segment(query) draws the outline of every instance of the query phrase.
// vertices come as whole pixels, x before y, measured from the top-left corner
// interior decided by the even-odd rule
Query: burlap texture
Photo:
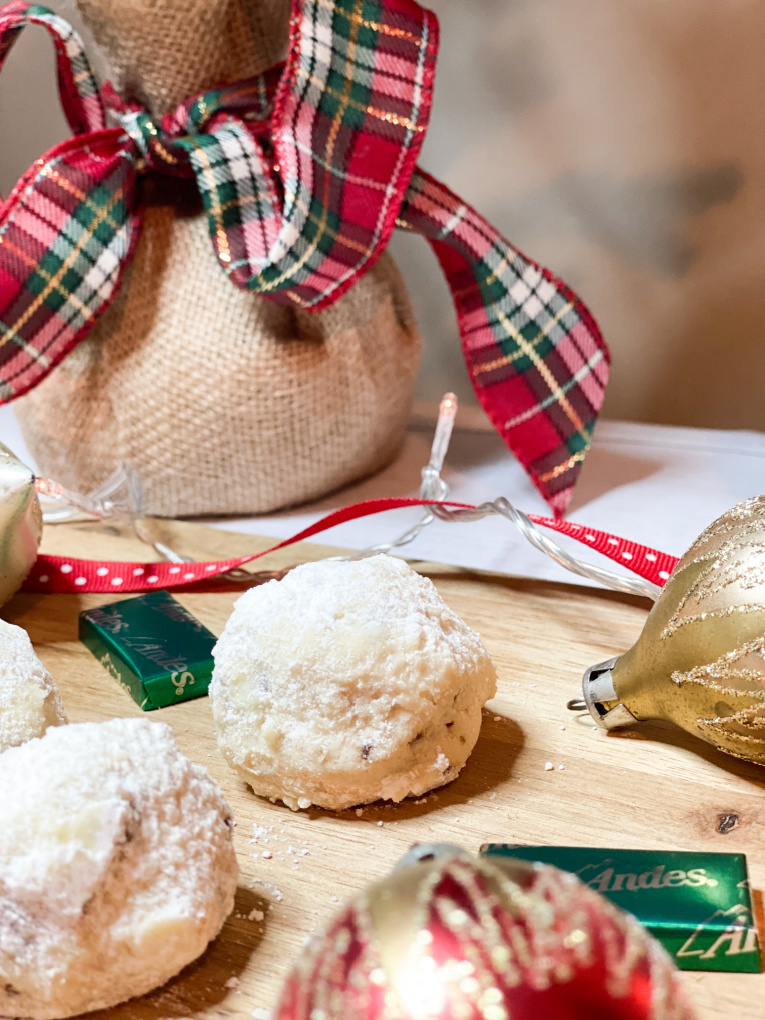
[[[288,37],[289,0],[76,0],[76,6],[83,23],[98,45],[111,82],[123,98],[138,100],[155,116],[168,112],[191,95],[258,74],[285,57]]]
[[[168,179],[149,183],[151,197],[134,263],[114,304],[84,342],[35,390],[16,404],[25,439],[42,472],[79,491],[89,491],[123,462],[132,468],[143,482],[148,513],[170,516],[264,512],[315,498],[376,470],[393,457],[402,440],[422,344],[401,276],[387,255],[343,298],[323,313],[309,314],[280,306],[236,289],[219,268],[193,184]],[[287,3],[277,0],[77,0],[84,21],[105,50],[110,73],[123,95],[140,99],[159,114],[197,91],[256,73],[280,58],[285,39]]]

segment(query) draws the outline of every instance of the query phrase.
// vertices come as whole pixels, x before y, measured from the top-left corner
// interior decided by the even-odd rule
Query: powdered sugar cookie
[[[22,628],[0,620],[0,753],[35,737],[41,736],[48,727],[67,723],[67,718],[57,688],[50,674],[40,661],[35,653],[28,635]]]
[[[218,787],[203,768],[191,762],[178,750],[169,727],[139,718],[61,726],[0,756],[0,1016],[51,1020],[111,1006],[160,986],[203,952],[232,909],[238,871],[233,849],[231,813]]]
[[[430,580],[415,573],[404,561],[384,554],[357,561],[325,561],[298,566],[283,579],[252,589],[241,596],[214,650],[215,666],[210,692],[218,742],[228,761],[259,794],[283,801],[294,809],[315,805],[338,810],[383,798],[395,801],[433,789],[457,777],[478,738],[483,703],[496,693],[496,673],[480,638],[445,603]]]

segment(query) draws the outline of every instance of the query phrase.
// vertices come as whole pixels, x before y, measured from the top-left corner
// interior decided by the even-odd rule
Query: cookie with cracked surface
[[[396,801],[422,794],[455,778],[467,761],[479,734],[482,705],[496,693],[496,671],[478,635],[447,606],[430,580],[416,573],[402,559],[380,555],[356,561],[323,561],[301,565],[282,578],[242,594],[214,650],[215,666],[210,692],[219,746],[232,766],[257,793],[297,809],[316,805],[336,811],[381,799]]]
[[[233,848],[231,813],[219,789],[204,769],[181,754],[168,726],[140,718],[61,726],[0,756],[0,1016],[53,1020],[111,1006],[159,987],[202,953],[232,909],[238,871]]]
[[[66,724],[67,717],[56,686],[51,675],[36,655],[29,637],[24,629],[0,620],[0,753],[36,737],[41,737],[48,727]]]

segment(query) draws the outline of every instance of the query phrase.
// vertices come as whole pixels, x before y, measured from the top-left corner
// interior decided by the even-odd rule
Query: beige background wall
[[[590,304],[613,350],[614,364],[606,408],[609,417],[732,428],[765,428],[763,369],[765,359],[765,5],[759,0],[440,0],[430,0],[442,22],[442,52],[434,115],[422,162],[495,222],[514,243],[564,276]],[[55,105],[51,51],[42,33],[37,29],[19,42],[0,81],[0,188],[5,194],[19,173],[65,130]],[[450,386],[467,398],[471,391],[462,365],[448,294],[425,243],[414,238],[397,237],[393,248],[408,278],[427,343],[419,395],[434,400]],[[71,14],[71,0],[55,0],[55,9]]]

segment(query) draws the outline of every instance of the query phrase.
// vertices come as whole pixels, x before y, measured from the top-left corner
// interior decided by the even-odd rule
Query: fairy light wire
[[[566,570],[620,592],[656,600],[661,590],[659,586],[639,577],[632,578],[575,557],[547,534],[526,515],[503,496],[484,503],[474,509],[465,509],[431,506],[414,526],[392,541],[372,546],[346,558],[357,559],[399,548],[412,542],[425,527],[437,519],[449,523],[465,523],[479,520],[489,516],[501,516],[516,526],[526,540],[537,549]],[[419,498],[442,501],[449,495],[449,487],[440,474],[445,460],[458,408],[456,394],[448,393],[442,398],[429,462],[423,470]]]
[[[337,560],[357,560],[403,547],[414,541],[428,525],[437,520],[449,523],[466,523],[500,515],[514,525],[531,545],[568,571],[620,592],[656,600],[661,590],[659,586],[639,577],[629,577],[578,558],[570,553],[503,496],[472,509],[431,505],[423,513],[419,520],[394,540],[377,544],[347,555],[329,558]],[[58,523],[83,513],[104,520],[119,518],[130,520],[138,537],[151,546],[165,559],[175,563],[194,562],[191,558],[180,555],[164,543],[154,538],[144,518],[142,489],[138,477],[123,466],[93,492],[84,497],[48,480],[36,479],[36,487],[40,495],[59,504],[55,509],[46,509],[43,516],[46,523]],[[419,497],[424,500],[443,502],[449,497],[449,486],[441,475],[451,438],[458,409],[458,398],[451,392],[442,397],[428,464],[423,468]],[[290,569],[275,571],[252,571],[236,567],[223,576],[227,580],[257,582],[281,577]]]

